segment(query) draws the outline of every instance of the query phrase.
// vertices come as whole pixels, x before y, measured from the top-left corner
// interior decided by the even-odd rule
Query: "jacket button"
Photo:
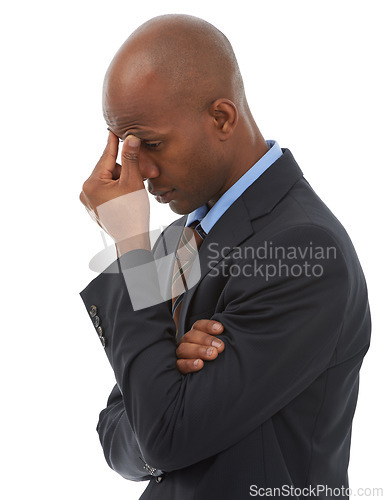
[[[102,345],[105,349],[106,343],[105,337],[101,336],[100,339]]]
[[[100,320],[99,316],[95,315],[92,320],[95,327],[95,328],[99,327],[100,323]]]
[[[157,484],[158,483],[161,483],[164,477],[165,476],[160,475],[162,476],[157,476],[155,480]]]
[[[96,316],[97,312],[97,306],[95,305],[91,305],[89,309],[89,313],[92,319],[93,318]]]
[[[96,329],[98,336],[101,337],[103,336],[103,330],[102,326],[98,326]]]

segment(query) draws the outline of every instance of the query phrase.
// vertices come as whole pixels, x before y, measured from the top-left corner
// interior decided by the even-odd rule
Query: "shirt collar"
[[[248,171],[244,173],[242,177],[225,192],[210,210],[207,204],[203,205],[192,212],[187,216],[186,226],[190,226],[194,221],[198,220],[207,235],[213,226],[223,214],[241,195],[250,185],[254,182],[282,155],[282,151],[277,142],[272,140],[267,142],[269,149]]]

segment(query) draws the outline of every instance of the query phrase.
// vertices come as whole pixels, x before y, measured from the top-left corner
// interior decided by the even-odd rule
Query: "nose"
[[[158,167],[153,160],[147,153],[143,151],[142,147],[140,151],[139,162],[139,166],[140,172],[143,178],[143,180],[155,178],[159,176],[160,172]]]

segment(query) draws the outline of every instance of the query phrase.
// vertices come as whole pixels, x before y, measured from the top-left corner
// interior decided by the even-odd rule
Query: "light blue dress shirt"
[[[270,149],[234,184],[223,194],[210,210],[207,204],[198,208],[189,214],[187,218],[186,226],[190,226],[196,220],[200,221],[200,225],[207,235],[214,225],[235,201],[240,197],[242,193],[264,173],[283,153],[280,147],[276,141],[266,141]]]

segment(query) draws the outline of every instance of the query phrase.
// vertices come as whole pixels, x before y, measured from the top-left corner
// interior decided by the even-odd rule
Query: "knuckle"
[[[185,343],[181,343],[176,350],[176,353],[177,357],[183,357],[183,356],[185,353]]]
[[[123,159],[128,162],[137,162],[139,157],[138,152],[126,151],[122,154]]]
[[[201,333],[199,329],[193,329],[195,330],[191,330],[189,335],[187,339],[187,342],[192,343],[201,343]]]
[[[192,330],[192,329],[183,336],[183,338],[182,342],[185,344],[192,344],[197,342],[199,337],[199,331],[197,330]]]
[[[86,193],[88,189],[89,181],[87,180],[83,183],[82,188],[82,193]]]
[[[82,190],[85,195],[86,195],[91,193],[93,189],[93,185],[91,180],[89,178],[83,183]]]
[[[180,373],[185,374],[186,372],[185,368],[185,364],[184,361],[180,360],[177,360],[176,362],[176,366]]]
[[[187,331],[189,332],[186,332],[180,340],[178,345],[182,345],[181,344],[189,341],[191,337],[191,331]]]
[[[195,324],[193,324],[191,329],[194,330],[196,330],[200,328],[201,326],[201,324],[203,320],[198,320],[193,323]]]

